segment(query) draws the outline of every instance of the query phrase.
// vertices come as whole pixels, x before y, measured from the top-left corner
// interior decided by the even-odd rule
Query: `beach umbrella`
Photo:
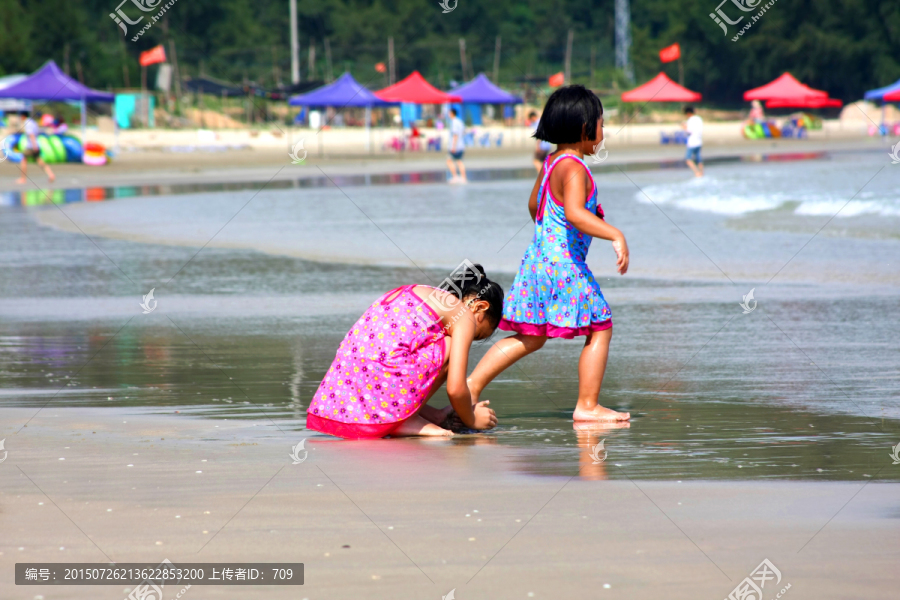
[[[828,98],[827,92],[816,90],[800,82],[789,73],[786,72],[768,84],[746,91],[743,96],[745,101],[759,100],[768,101],[797,102],[805,98]]]
[[[457,102],[462,102],[462,98],[458,95],[446,93],[429,84],[418,71],[414,71],[409,76],[395,84],[374,92],[374,95],[383,100],[391,102],[401,102],[419,104],[441,104]]]
[[[371,132],[370,128],[371,112],[371,107],[376,106],[382,107],[396,104],[381,99],[356,81],[349,72],[346,72],[335,81],[305,94],[293,96],[289,99],[289,106],[309,106],[366,107],[365,119],[367,150],[371,148]]]
[[[484,73],[480,73],[477,77],[470,81],[455,87],[451,89],[448,93],[456,95],[460,97],[464,103],[490,104],[514,104],[523,103],[522,99],[510,93],[503,90],[490,81]]]
[[[0,90],[0,98],[10,98],[24,100],[66,101],[77,101],[81,103],[81,119],[82,139],[86,135],[86,102],[114,102],[115,96],[111,93],[95,90],[87,87],[62,72],[54,61],[50,60],[36,72],[15,84],[11,85]]]
[[[866,92],[864,95],[864,99],[869,100],[885,100],[885,96],[896,92],[900,92],[900,79],[892,84],[881,88],[877,88]]]
[[[661,72],[650,81],[634,89],[622,94],[621,99],[625,102],[691,102],[698,101],[702,98],[701,94],[688,89],[671,80],[666,74]]]

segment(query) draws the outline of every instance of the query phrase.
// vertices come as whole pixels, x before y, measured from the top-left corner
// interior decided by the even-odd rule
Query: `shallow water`
[[[632,272],[618,278],[608,245],[597,241],[590,262],[614,311],[615,332],[602,403],[634,414],[630,428],[575,430],[569,418],[577,391],[578,341],[554,341],[507,372],[485,392],[502,424],[491,434],[458,437],[452,444],[511,445],[523,450],[507,468],[525,474],[623,478],[721,478],[898,479],[900,472],[888,455],[900,439],[897,385],[900,378],[899,219],[890,213],[900,194],[900,167],[890,170],[873,154],[781,164],[730,164],[711,167],[709,180],[696,183],[677,170],[607,173],[597,177],[608,219],[627,233],[632,254]],[[348,327],[377,295],[404,283],[437,283],[464,257],[481,263],[507,288],[531,233],[524,205],[532,180],[512,179],[452,187],[436,183],[230,191],[121,198],[108,202],[38,207],[0,206],[0,403],[15,406],[71,405],[145,407],[231,418],[268,418],[285,431],[301,431],[306,407]],[[830,206],[846,196],[849,216],[816,213],[801,206]],[[145,316],[138,303],[152,287],[159,305]],[[745,315],[738,303],[752,287],[759,307]],[[858,209],[851,198],[876,174],[857,197],[882,212]],[[606,459],[595,462],[589,452],[603,439]],[[488,348],[484,343],[473,350],[472,363]],[[875,234],[862,218],[877,222]]]

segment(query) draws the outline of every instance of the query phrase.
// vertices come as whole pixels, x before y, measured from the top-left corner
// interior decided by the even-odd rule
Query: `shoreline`
[[[29,165],[29,181],[22,185],[14,183],[19,174],[18,165],[8,162],[0,163],[0,192],[26,192],[30,190],[52,190],[72,188],[153,185],[206,184],[291,181],[336,175],[383,175],[446,171],[446,154],[441,152],[362,156],[349,155],[320,158],[311,154],[302,165],[292,165],[286,149],[262,148],[254,149],[181,153],[151,150],[122,153],[105,167],[93,167],[72,163],[51,165],[58,179],[48,186],[45,174],[34,164]],[[889,151],[890,147],[880,138],[829,140],[815,138],[803,140],[747,140],[737,143],[706,144],[703,148],[704,159],[736,159],[766,155],[788,155],[825,152],[836,153]],[[674,162],[676,166],[683,160],[685,146],[629,145],[617,148],[611,142],[609,158],[602,166],[651,165],[662,162]],[[524,149],[500,150],[471,149],[466,156],[467,170],[473,174],[486,170],[532,169],[532,152]]]

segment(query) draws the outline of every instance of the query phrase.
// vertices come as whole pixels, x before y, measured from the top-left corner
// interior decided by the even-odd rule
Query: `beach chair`
[[[471,131],[464,133],[463,138],[463,143],[464,147],[471,147],[475,145],[475,131]]]
[[[501,131],[497,136],[495,143],[496,148],[497,147],[501,147],[503,139],[503,134]]]

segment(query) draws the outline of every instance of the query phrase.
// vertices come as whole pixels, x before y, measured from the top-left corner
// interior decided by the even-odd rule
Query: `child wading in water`
[[[545,159],[529,199],[529,210],[535,223],[534,237],[525,254],[518,273],[505,301],[500,328],[517,334],[498,341],[479,363],[469,379],[469,386],[475,402],[491,380],[521,358],[541,348],[549,337],[571,339],[577,336],[587,336],[579,362],[579,393],[573,416],[575,421],[628,420],[631,413],[616,412],[599,405],[598,398],[606,366],[612,331],[611,311],[594,277],[585,262],[592,237],[610,240],[617,255],[617,272],[625,275],[630,261],[624,234],[604,221],[604,214],[597,200],[597,187],[583,157],[603,141],[603,108],[596,95],[579,84],[557,89],[549,98],[534,137],[557,145],[557,151]]]
[[[486,402],[474,402],[466,382],[468,356],[472,341],[490,338],[501,318],[504,292],[500,285],[487,279],[481,266],[463,263],[468,266],[449,280],[458,294],[424,285],[410,285],[391,291],[374,303],[354,325],[339,346],[336,357],[320,385],[308,409],[307,428],[349,439],[381,438],[386,436],[453,435],[438,425],[454,410],[468,429],[491,429],[497,424],[496,415]],[[445,381],[451,405],[442,410],[425,405]]]

